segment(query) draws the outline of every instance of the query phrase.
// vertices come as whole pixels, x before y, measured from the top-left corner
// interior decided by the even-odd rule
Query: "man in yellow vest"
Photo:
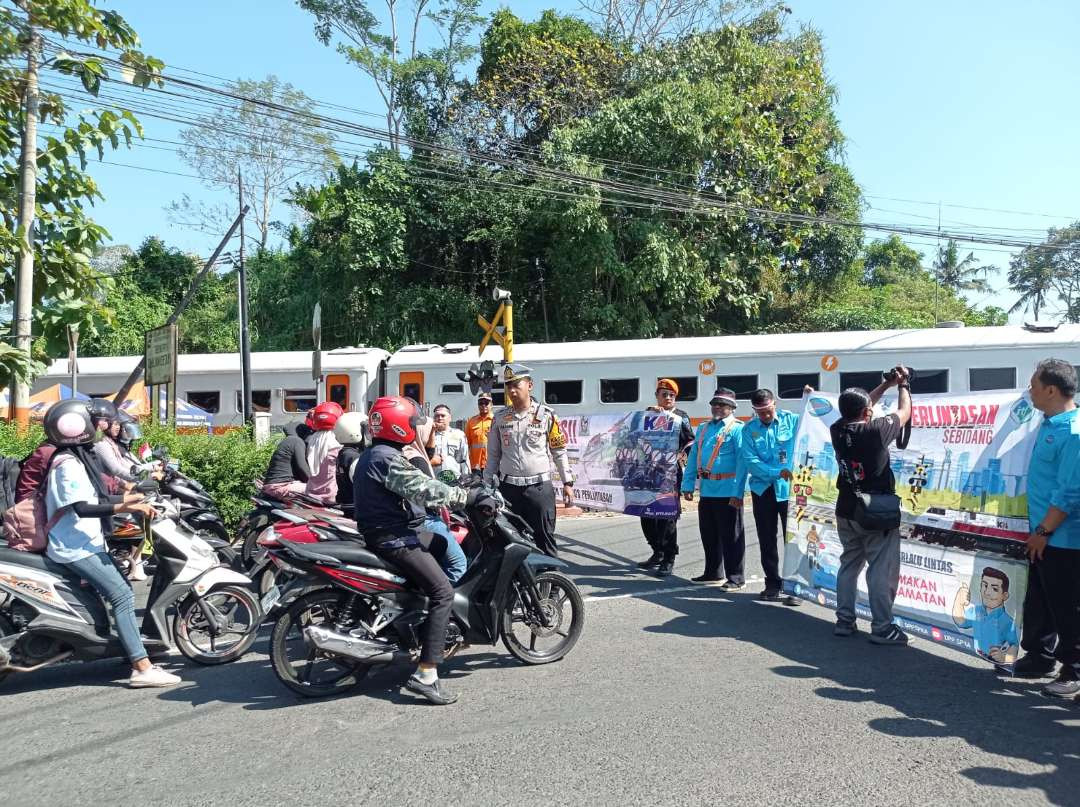
[[[482,390],[477,397],[478,414],[470,418],[467,422],[465,430],[469,454],[470,468],[481,471],[486,467],[489,431],[493,422],[492,394]]]

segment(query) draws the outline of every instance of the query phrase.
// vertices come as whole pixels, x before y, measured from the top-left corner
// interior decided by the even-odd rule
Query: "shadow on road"
[[[670,594],[643,598],[683,613],[664,624],[645,628],[649,632],[681,635],[696,638],[727,638],[754,644],[794,663],[771,668],[772,674],[790,678],[828,680],[813,691],[820,697],[841,703],[870,702],[892,707],[900,716],[869,720],[868,728],[896,738],[956,737],[985,752],[1048,767],[1044,772],[1024,773],[997,767],[974,767],[958,771],[977,784],[1040,792],[1055,805],[1076,805],[1080,786],[1080,763],[1074,730],[1067,723],[1080,719],[1080,704],[1047,699],[1038,694],[1039,682],[999,679],[991,669],[974,668],[915,648],[870,646],[864,632],[845,639],[832,636],[832,623],[806,611],[755,602],[749,593],[704,599]]]

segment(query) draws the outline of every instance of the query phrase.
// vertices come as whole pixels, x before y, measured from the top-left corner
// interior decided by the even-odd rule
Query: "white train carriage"
[[[335,400],[347,410],[367,411],[382,389],[387,350],[359,347],[327,351],[322,353],[323,386],[317,389],[311,375],[312,352],[308,351],[278,352],[252,352],[251,357],[252,399],[254,411],[270,412],[272,424],[279,425],[299,419],[321,399]],[[192,354],[179,356],[176,396],[212,413],[215,428],[242,425],[241,376],[239,353],[224,354]],[[92,396],[112,394],[121,386],[140,357],[79,358],[79,391]],[[70,379],[67,360],[58,360],[35,382],[34,392],[59,382],[68,383]]]
[[[680,386],[679,404],[695,419],[709,416],[708,400],[717,385],[732,388],[739,400],[748,400],[756,388],[772,388],[782,408],[799,409],[804,385],[835,394],[850,386],[873,388],[881,381],[881,371],[901,363],[916,369],[913,394],[1023,389],[1038,360],[1054,355],[1080,365],[1080,325],[1064,325],[1049,331],[1016,326],[758,335],[514,345],[514,360],[534,369],[535,395],[565,415],[624,411],[653,404],[657,378],[674,377]],[[409,395],[429,406],[445,402],[459,418],[476,410],[467,384],[456,376],[481,359],[501,360],[501,348],[488,346],[481,357],[476,346],[462,345],[412,345],[399,350],[388,360],[386,388],[392,394]],[[502,404],[502,384],[496,383],[493,393],[496,405]],[[749,414],[749,406],[740,407],[739,415]]]

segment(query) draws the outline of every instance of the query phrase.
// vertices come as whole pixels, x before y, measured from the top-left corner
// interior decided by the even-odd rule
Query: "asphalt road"
[[[647,554],[636,520],[614,516],[562,520],[559,527],[574,575],[589,596],[585,634],[571,655],[560,663],[531,669],[518,664],[500,647],[467,649],[443,673],[462,698],[454,707],[432,707],[399,690],[405,667],[380,673],[365,693],[316,703],[297,699],[275,681],[262,639],[246,658],[221,669],[172,664],[186,679],[181,687],[163,691],[125,689],[126,667],[114,661],[59,667],[7,681],[0,691],[0,803],[14,805],[255,805],[750,804],[754,805],[1077,804],[1080,800],[1080,704],[1049,702],[1028,682],[1000,680],[977,661],[922,641],[909,648],[881,648],[831,635],[831,612],[808,604],[796,609],[753,601],[761,583],[735,596],[686,584],[702,568],[695,514],[686,514],[680,528],[683,546],[675,576],[663,581],[640,574],[630,563]],[[749,572],[760,573],[751,536]]]

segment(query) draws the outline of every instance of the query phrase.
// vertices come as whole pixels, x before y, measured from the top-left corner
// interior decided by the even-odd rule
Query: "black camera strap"
[[[902,450],[907,448],[911,437],[912,427],[912,422],[910,416],[908,420],[902,427],[900,433],[897,437],[895,443],[897,448]]]

